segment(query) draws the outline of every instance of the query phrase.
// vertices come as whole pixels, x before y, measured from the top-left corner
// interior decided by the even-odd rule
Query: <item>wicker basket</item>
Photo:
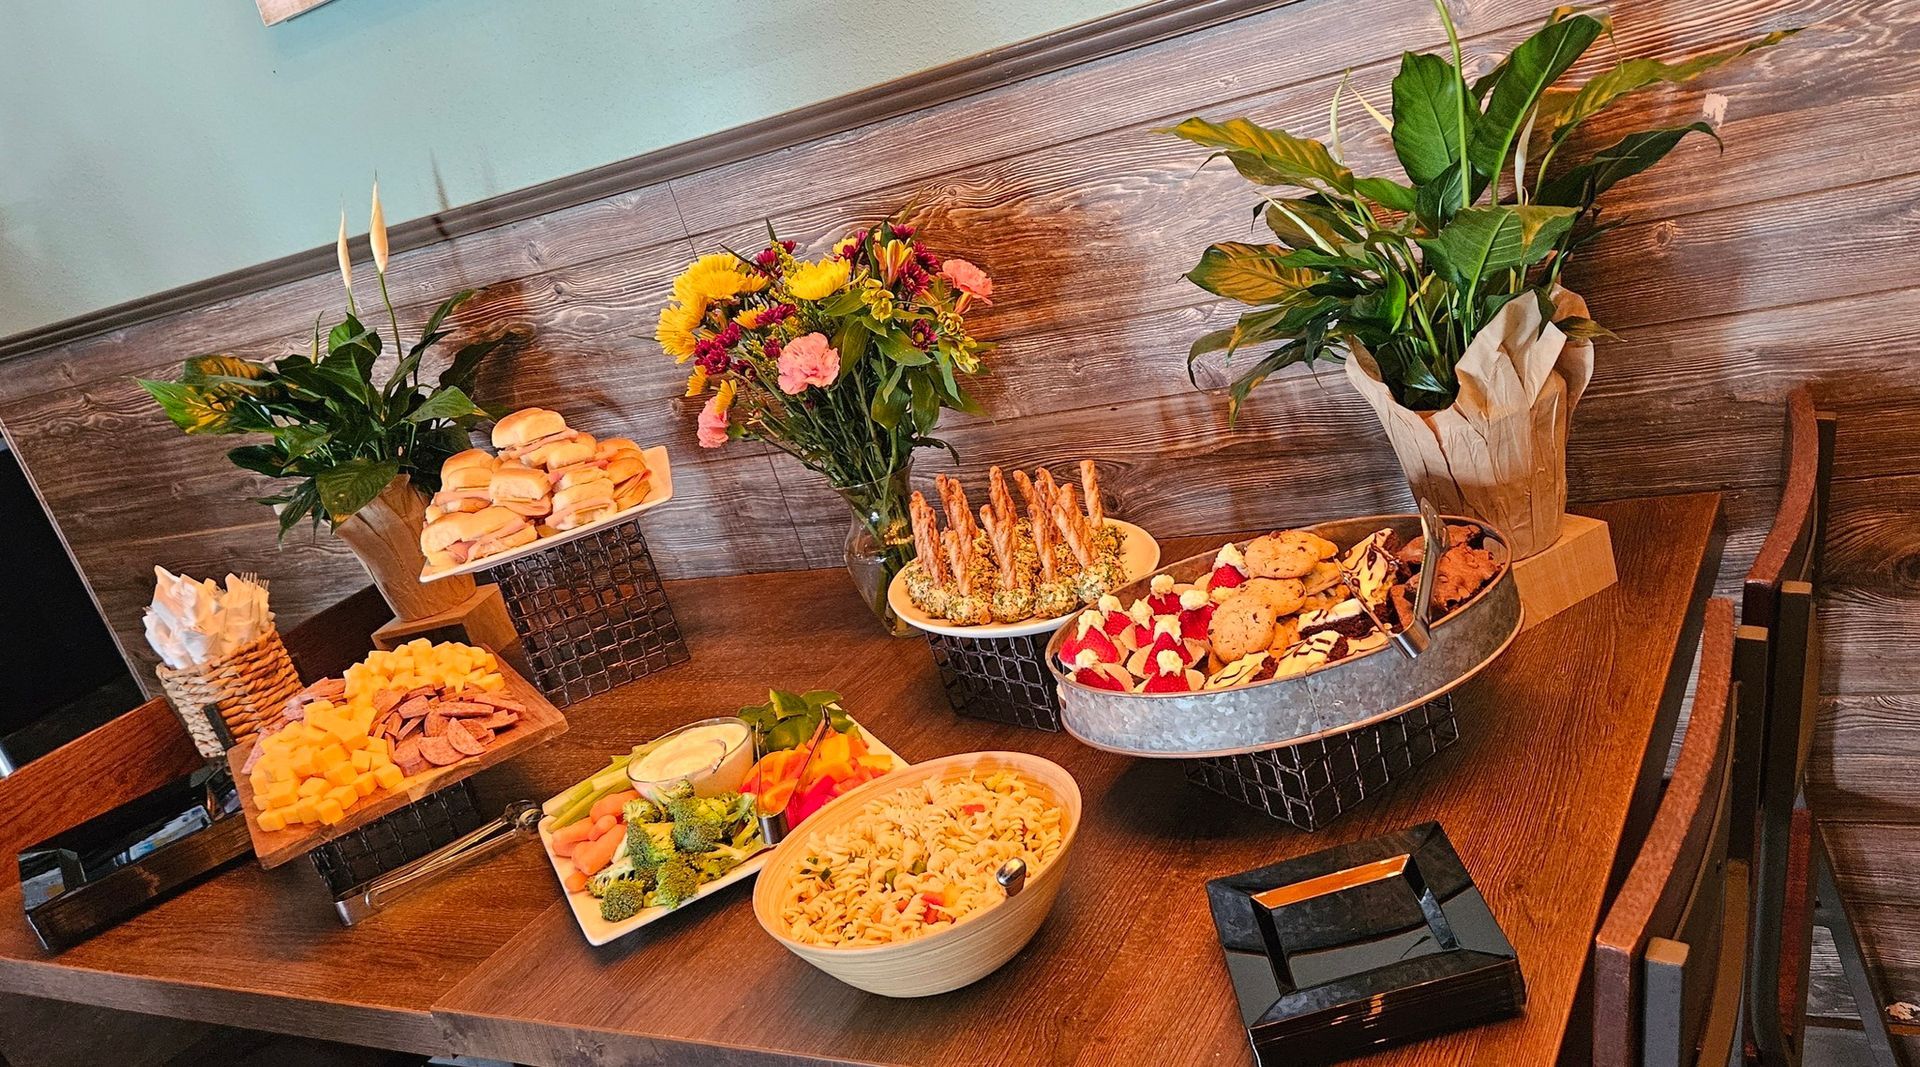
[[[228,748],[255,733],[260,724],[272,718],[302,686],[290,657],[276,629],[268,631],[262,637],[223,658],[178,671],[162,663],[155,668],[166,693],[201,754],[211,758],[220,757]]]

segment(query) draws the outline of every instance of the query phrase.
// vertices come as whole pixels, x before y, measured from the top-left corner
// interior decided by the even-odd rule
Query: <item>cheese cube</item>
[[[358,796],[365,797],[371,794],[378,786],[373,774],[369,771],[358,774],[354,779],[352,784]]]
[[[331,767],[325,772],[324,780],[331,785],[336,786],[350,785],[357,772],[350,762],[343,761]]]
[[[263,807],[281,807],[292,803],[298,796],[298,787],[294,781],[290,779],[270,783],[265,790],[256,790],[256,801]]]
[[[350,766],[356,772],[366,772],[372,769],[372,754],[367,748],[363,747],[350,754]]]
[[[317,821],[317,799],[312,796],[304,796],[294,805],[294,817],[300,824],[311,824]]]
[[[330,784],[324,778],[315,776],[304,779],[297,788],[296,795],[303,798],[317,796],[326,792]]]
[[[337,744],[332,744],[315,752],[313,759],[313,763],[317,773],[322,773],[331,768],[347,761],[348,757],[344,746]]]
[[[344,807],[330,796],[316,804],[316,816],[318,821],[326,825],[333,825],[339,823],[344,817]]]
[[[317,773],[314,757],[314,750],[309,747],[302,747],[295,750],[288,760],[287,765],[291,778],[304,778],[309,777]]]
[[[351,783],[333,787],[324,794],[324,799],[337,802],[343,809],[351,807],[358,800],[360,795]]]
[[[372,772],[375,781],[382,789],[392,789],[398,786],[405,777],[397,766],[391,763],[386,763]]]
[[[265,832],[277,832],[285,829],[287,824],[285,810],[278,808],[273,808],[261,812],[257,820],[258,827]]]

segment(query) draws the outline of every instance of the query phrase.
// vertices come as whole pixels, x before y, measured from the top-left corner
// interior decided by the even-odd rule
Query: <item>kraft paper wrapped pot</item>
[[[1474,339],[1455,370],[1460,389],[1453,405],[1440,411],[1412,411],[1395,401],[1370,352],[1355,343],[1345,364],[1348,378],[1379,416],[1415,495],[1429,499],[1443,512],[1476,516],[1503,530],[1516,560],[1536,554],[1556,541],[1566,506],[1566,445],[1572,413],[1592,376],[1592,341],[1571,338],[1543,317],[1535,299],[1512,299]],[[1588,316],[1584,300],[1565,289],[1553,291],[1555,316]]]

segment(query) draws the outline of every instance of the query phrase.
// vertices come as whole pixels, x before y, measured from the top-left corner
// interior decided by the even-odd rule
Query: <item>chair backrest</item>
[[[1743,586],[1743,613],[1736,653],[1736,673],[1741,691],[1743,735],[1737,745],[1736,810],[1745,813],[1749,841],[1735,851],[1750,855],[1754,870],[1747,1017],[1756,1045],[1768,1059],[1795,1062],[1804,1013],[1810,929],[1804,920],[1805,878],[1794,879],[1794,821],[1815,725],[1822,651],[1815,602],[1821,564],[1835,433],[1834,415],[1817,410],[1811,392],[1802,386],[1788,397],[1784,453],[1785,477],[1779,510]]]
[[[1736,1031],[1746,943],[1746,866],[1727,857],[1735,685],[1733,681],[1734,607],[1730,600],[1714,599],[1707,604],[1690,722],[1674,772],[1643,845],[1595,938],[1593,1062],[1600,1067],[1724,1064]]]
[[[22,766],[16,773],[0,780],[0,809],[7,813],[0,821],[0,880],[18,879],[17,856],[22,849],[152,791],[200,767],[204,761],[166,700],[157,698]]]

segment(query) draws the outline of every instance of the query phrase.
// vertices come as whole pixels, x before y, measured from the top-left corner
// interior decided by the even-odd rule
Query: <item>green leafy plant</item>
[[[1205,291],[1254,306],[1232,327],[1208,333],[1192,343],[1188,375],[1203,356],[1257,347],[1279,345],[1239,371],[1227,388],[1233,418],[1251,390],[1282,367],[1341,357],[1355,344],[1371,352],[1397,402],[1413,410],[1435,410],[1452,404],[1458,388],[1454,370],[1474,336],[1512,299],[1538,299],[1546,319],[1555,319],[1550,296],[1572,256],[1601,232],[1598,199],[1615,184],[1654,165],[1691,132],[1719,139],[1706,121],[1633,133],[1578,160],[1570,137],[1585,123],[1620,101],[1654,86],[1680,83],[1798,31],[1780,31],[1678,63],[1628,58],[1576,87],[1557,82],[1609,28],[1607,20],[1562,8],[1482,78],[1466,81],[1457,31],[1442,0],[1434,0],[1451,42],[1451,58],[1407,52],[1391,85],[1391,118],[1354,93],[1368,113],[1388,131],[1405,179],[1356,175],[1341,159],[1339,125],[1344,79],[1332,100],[1329,145],[1237,118],[1217,123],[1194,117],[1164,131],[1214,150],[1254,184],[1303,192],[1292,196],[1269,194],[1254,208],[1277,242],[1213,244],[1187,277]],[[1589,319],[1559,317],[1557,325],[1575,337],[1606,333]]]
[[[381,334],[356,318],[343,219],[339,255],[348,293],[349,314],[322,338],[317,321],[310,354],[292,354],[270,363],[217,353],[189,358],[178,381],[136,379],[180,429],[191,435],[265,435],[269,440],[232,449],[227,457],[240,468],[296,482],[290,489],[259,501],[277,508],[282,535],[305,516],[337,525],[369,503],[399,474],[428,494],[438,489],[440,468],[446,458],[469,447],[468,429],[486,412],[471,399],[474,378],[484,358],[520,338],[512,334],[460,347],[431,388],[423,380],[420,364],[432,347],[451,332],[443,327],[448,316],[475,293],[467,289],[443,301],[428,318],[416,343],[405,347],[385,282],[387,248],[376,188],[373,243],[382,299],[388,311],[397,363],[382,376],[375,372],[384,348]]]
[[[805,745],[818,730],[822,716],[826,716],[833,730],[844,733],[852,729],[852,722],[842,705],[840,694],[832,691],[815,690],[800,694],[770,689],[768,703],[740,708],[739,714],[757,733],[762,751],[776,751]]]

